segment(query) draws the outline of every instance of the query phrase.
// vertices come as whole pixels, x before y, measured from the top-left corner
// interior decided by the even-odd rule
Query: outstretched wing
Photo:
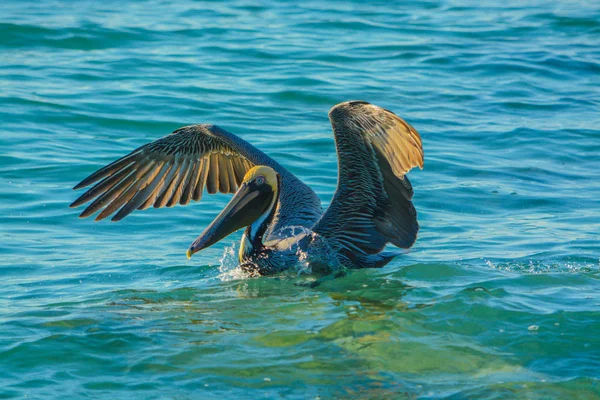
[[[339,165],[337,190],[329,207],[312,230],[325,237],[334,248],[352,260],[362,259],[361,255],[379,253],[388,242],[407,249],[414,243],[419,228],[416,217],[416,212],[411,200],[413,192],[410,182],[404,175],[415,166],[423,167],[423,154],[421,138],[414,128],[390,111],[362,101],[351,101],[335,105],[329,113],[335,139]]]
[[[247,171],[254,165],[269,165],[282,175],[295,177],[267,155],[240,138],[214,125],[192,125],[176,130],[171,134],[140,147],[129,154],[102,168],[85,179],[73,189],[77,189],[96,184],[72,203],[70,207],[76,207],[89,201],[94,200],[81,214],[82,219],[102,209],[95,220],[101,220],[116,212],[111,220],[118,221],[137,209],[170,207],[178,203],[184,205],[193,200],[200,200],[205,186],[208,193],[234,193],[237,189]],[[310,188],[304,187],[309,193],[316,197]]]

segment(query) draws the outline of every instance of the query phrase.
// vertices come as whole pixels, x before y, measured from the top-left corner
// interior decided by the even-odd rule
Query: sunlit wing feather
[[[235,193],[248,170],[256,165],[271,166],[281,177],[281,194],[276,216],[276,222],[272,228],[273,233],[282,227],[299,224],[312,225],[321,215],[320,201],[314,192],[278,163],[249,143],[218,126],[201,124],[184,127],[160,139],[142,146],[92,174],[73,189],[94,185],[72,203],[71,208],[92,201],[79,217],[87,217],[99,211],[96,221],[114,214],[112,221],[120,220],[135,210],[141,210],[151,207],[171,207],[178,203],[184,205],[193,200],[200,201],[204,190],[210,194],[219,193]]]
[[[363,255],[380,253],[387,242],[406,249],[414,243],[419,228],[416,217],[416,212],[411,201],[413,190],[405,174],[415,166],[423,167],[423,154],[421,138],[414,128],[390,111],[361,101],[352,101],[339,104],[330,110],[329,116],[333,129],[338,157],[338,186],[332,202],[322,217],[313,228],[315,232],[327,238],[330,244],[344,255],[355,261]]]
[[[169,135],[140,147],[129,154],[100,169],[78,184],[74,189],[78,189],[91,185],[95,185],[72,203],[71,208],[95,200],[82,212],[81,217],[86,217],[102,209],[95,220],[100,220],[116,213],[111,220],[118,221],[137,209],[144,209],[150,207],[171,207],[178,203],[184,205],[193,200],[200,200],[205,186],[209,193],[232,193],[236,191],[246,171],[258,162],[258,157],[268,157],[237,137],[236,142],[243,142],[246,146],[239,146],[219,127],[208,125],[192,125],[177,130]]]

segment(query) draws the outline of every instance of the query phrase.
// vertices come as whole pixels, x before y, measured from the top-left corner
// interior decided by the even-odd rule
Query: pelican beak
[[[265,190],[264,185],[259,188],[252,183],[244,183],[240,187],[226,207],[195,241],[191,245],[186,253],[188,260],[195,253],[209,247],[234,232],[243,227],[250,225],[260,217],[267,209],[271,201],[273,192],[269,190]]]

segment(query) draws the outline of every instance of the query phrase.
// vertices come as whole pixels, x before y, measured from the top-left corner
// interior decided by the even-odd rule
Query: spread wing
[[[378,254],[388,242],[407,249],[414,243],[419,228],[416,217],[416,212],[411,200],[413,192],[410,182],[404,175],[415,166],[423,167],[423,154],[421,138],[414,128],[390,111],[362,101],[352,101],[339,104],[332,108],[329,113],[335,139],[339,165],[337,190],[329,207],[312,230],[327,238],[330,244],[343,254],[353,260],[360,258],[365,254]]]
[[[102,168],[85,179],[73,189],[78,189],[94,184],[91,188],[72,203],[71,208],[94,200],[79,216],[86,217],[101,210],[95,220],[101,220],[115,213],[111,220],[118,221],[137,209],[142,210],[152,206],[156,208],[173,206],[178,203],[184,205],[193,200],[200,200],[205,186],[208,193],[234,193],[237,189],[247,171],[254,165],[269,165],[282,175],[296,178],[271,158],[242,139],[214,125],[193,125],[179,129],[160,139],[142,146],[125,156]],[[311,189],[300,183],[304,187],[309,198],[311,194],[318,200]]]

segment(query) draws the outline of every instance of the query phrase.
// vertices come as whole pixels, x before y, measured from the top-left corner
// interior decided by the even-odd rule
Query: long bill
[[[247,183],[243,183],[225,208],[194,242],[190,246],[186,253],[188,260],[195,253],[209,247],[234,232],[243,227],[250,225],[260,217],[267,209],[272,199],[272,192],[264,191],[259,190],[252,185]]]

